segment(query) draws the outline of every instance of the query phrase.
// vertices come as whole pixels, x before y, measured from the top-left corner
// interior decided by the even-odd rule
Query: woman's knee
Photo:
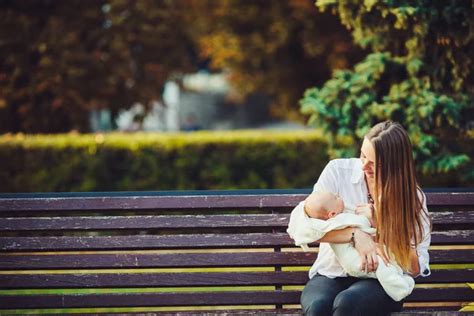
[[[343,291],[337,295],[335,299],[332,307],[332,311],[333,315],[361,315],[358,306],[358,299],[353,291]]]
[[[306,302],[302,302],[302,309],[304,313],[304,315],[310,316],[317,315],[332,315],[332,310],[333,302],[330,300],[323,297],[318,297]]]
[[[333,301],[337,294],[345,288],[344,284],[340,284],[345,280],[343,278],[337,279],[332,279],[322,276],[316,276],[308,282],[303,290],[301,297],[301,303],[303,311],[306,315],[331,315],[332,311]]]

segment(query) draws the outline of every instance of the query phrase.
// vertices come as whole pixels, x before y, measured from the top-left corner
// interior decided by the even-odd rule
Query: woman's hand
[[[360,267],[361,271],[373,272],[377,269],[378,265],[377,252],[377,244],[373,241],[372,237],[368,234],[359,229],[354,229],[354,247],[358,252],[361,258],[361,265]]]

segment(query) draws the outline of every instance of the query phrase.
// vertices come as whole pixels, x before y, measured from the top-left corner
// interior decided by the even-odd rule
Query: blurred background
[[[310,188],[328,160],[339,157],[357,157],[362,137],[376,122],[391,119],[399,122],[408,130],[413,143],[421,187],[474,188],[474,97],[473,81],[474,31],[474,4],[471,0],[423,1],[400,2],[396,1],[265,0],[0,0],[0,192],[37,192]]]

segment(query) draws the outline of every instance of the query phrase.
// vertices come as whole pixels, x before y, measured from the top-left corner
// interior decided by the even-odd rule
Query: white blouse
[[[354,209],[356,205],[368,203],[367,196],[367,187],[362,169],[362,164],[360,159],[356,158],[348,159],[337,159],[330,161],[322,172],[317,182],[314,186],[314,191],[328,191],[339,195],[343,200],[347,209]],[[317,273],[331,278],[348,276],[347,275],[337,260],[335,255],[328,243],[320,243],[319,249],[319,253],[315,262],[312,266],[309,272],[310,279]],[[422,240],[417,247],[417,252],[419,257],[420,275],[425,277],[430,275],[429,260],[428,250],[431,240],[429,219],[424,218],[423,224],[424,234]],[[423,195],[423,207],[427,215],[426,198]],[[302,207],[303,203],[301,203],[296,207]]]

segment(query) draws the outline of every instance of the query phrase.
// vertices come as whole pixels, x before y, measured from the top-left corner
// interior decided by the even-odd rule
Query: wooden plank
[[[36,295],[32,296],[10,295],[0,295],[0,308],[49,308],[72,307],[86,307],[90,306],[99,307],[131,307],[140,306],[144,307],[151,306],[182,306],[215,305],[239,305],[244,304],[249,305],[298,303],[300,294],[300,291],[269,291],[265,292],[259,291],[245,291],[243,292],[205,292],[183,293],[164,293],[96,294],[74,295]]]
[[[451,270],[441,269],[439,270],[431,270],[431,275],[428,277],[419,277],[415,279],[417,284],[434,283],[459,283],[474,282],[474,269],[455,269]]]
[[[474,231],[470,230],[453,230],[451,231],[433,231],[431,234],[431,245],[445,245],[454,244],[458,245],[469,244],[474,244]]]
[[[283,265],[298,266],[311,265],[314,261],[317,253],[287,252],[247,252],[245,253],[184,253],[162,254],[138,254],[134,253],[126,254],[92,254],[70,255],[65,254],[57,255],[0,255],[0,270],[29,269],[47,269],[108,268],[162,268],[185,267],[231,267],[238,266],[242,267],[251,266],[266,266]]]
[[[243,310],[238,310],[232,309],[230,310],[199,310],[199,314],[195,311],[191,311],[161,312],[153,312],[153,315],[164,316],[195,316],[199,315],[212,316],[276,316],[274,315],[283,316],[302,316],[302,312],[301,309],[259,309],[249,310],[251,309]]]
[[[265,316],[271,316],[275,315],[284,316],[299,316],[303,315],[301,309],[257,309],[253,310],[215,310],[199,311],[199,315],[214,316],[246,316],[250,315]],[[402,312],[396,313],[391,313],[390,316],[453,316],[458,315],[463,316],[468,315],[464,312],[455,312],[462,307],[458,305],[456,306],[429,307],[411,308],[404,308]],[[165,316],[196,316],[196,312],[192,311],[184,312],[178,311],[176,312],[161,312],[153,313],[153,315]]]
[[[165,268],[188,267],[228,267],[269,266],[311,266],[316,259],[317,253],[313,252],[242,252],[240,253],[198,253],[144,254],[130,253],[106,254],[102,253],[96,254],[56,254],[26,255],[0,254],[0,270],[62,269],[99,268]],[[454,250],[430,250],[430,263],[474,263],[474,249],[458,249]]]
[[[0,287],[4,289],[50,288],[89,288],[112,287],[165,287],[188,286],[250,286],[273,285],[298,285],[305,284],[308,280],[308,272],[288,272],[276,271],[274,272],[221,272],[199,273],[120,273],[66,274],[44,274],[12,275],[0,275]]]
[[[0,249],[5,250],[97,250],[101,249],[105,250],[110,249],[159,249],[182,248],[198,248],[245,247],[263,247],[288,246],[293,244],[290,238],[286,233],[253,233],[251,234],[207,234],[197,235],[193,234],[185,235],[154,235],[112,236],[92,236],[72,237],[68,236],[42,237],[0,237]]]
[[[303,316],[301,309],[256,309],[254,310],[215,310],[199,311],[199,315],[214,316],[246,316],[250,315],[265,316],[272,316],[276,315],[283,316]],[[462,307],[458,305],[456,306],[426,307],[414,308],[404,308],[402,312],[396,313],[391,313],[390,316],[453,316],[457,315],[462,316],[469,315],[464,312],[455,312]],[[186,312],[178,311],[176,312],[154,312],[153,315],[165,316],[196,316],[196,311],[188,311]]]
[[[199,310],[199,312],[194,311],[190,311],[160,312],[153,312],[153,315],[164,316],[195,316],[199,315],[212,316],[269,316],[276,316],[274,315],[283,316],[302,316],[301,309],[259,309],[249,310],[251,309],[243,310],[238,310],[232,309],[230,310]],[[129,314],[134,314],[132,313],[126,313]]]
[[[265,316],[272,316],[276,315],[283,316],[299,316],[303,315],[301,309],[256,309],[252,310],[248,309],[246,310],[200,310],[198,314],[209,316],[246,316],[250,315]],[[458,310],[462,307],[458,305],[456,306],[429,307],[409,308],[404,308],[402,312],[396,313],[391,313],[390,316],[451,316],[458,315],[462,316],[467,314],[466,313],[456,312],[452,312]],[[165,316],[196,316],[196,311],[178,311],[174,312],[154,312],[153,315]],[[130,315],[135,313],[126,313]]]
[[[301,291],[276,291],[208,292],[158,293],[103,294],[51,295],[0,295],[0,308],[4,309],[33,308],[96,307],[115,307],[180,306],[211,305],[231,305],[288,304],[299,304]],[[474,292],[469,288],[443,288],[417,289],[407,298],[407,302],[457,301],[474,301]]]
[[[434,212],[430,212],[432,219],[433,224],[438,225],[452,225],[457,224],[470,225],[474,224],[474,210],[472,211],[452,211]],[[474,204],[472,208],[474,209]]]
[[[442,264],[453,263],[474,263],[474,249],[457,249],[453,250],[429,250],[430,259],[430,263]]]
[[[188,286],[249,286],[272,285],[304,285],[308,280],[308,273],[304,271],[288,272],[275,271],[271,272],[216,272],[208,273],[204,272],[160,273],[118,273],[56,274],[31,274],[9,275],[0,275],[1,288],[6,289],[51,288],[90,288],[113,287],[165,287]],[[432,283],[457,283],[474,282],[474,269],[463,269],[461,270],[433,270],[431,276],[424,278],[416,278],[417,283],[423,284]]]
[[[426,193],[428,209],[431,206],[437,207],[440,206],[474,206],[474,192],[440,192],[438,193],[430,192]]]
[[[29,217],[7,218],[0,218],[0,231],[19,231],[42,230],[90,230],[125,229],[152,229],[175,228],[204,228],[253,227],[287,227],[289,220],[289,214],[247,214],[243,215],[180,215],[158,216],[94,216],[72,217]]]
[[[22,217],[0,218],[0,231],[63,230],[111,230],[134,229],[193,228],[218,228],[249,227],[286,228],[289,221],[289,214],[241,214],[239,215],[179,215],[157,216],[95,216],[63,217]],[[452,225],[457,224],[470,225],[474,224],[474,211],[456,211],[454,212],[435,212],[431,213],[434,224]]]
[[[25,198],[0,198],[0,212],[43,211],[72,211],[95,210],[147,210],[170,209],[213,209],[228,208],[232,209],[251,208],[291,208],[295,206],[307,196],[306,194],[271,194],[249,195],[224,195],[176,196],[133,196],[73,197]],[[451,192],[447,193],[427,193],[427,202],[429,207],[450,206],[470,206],[474,205],[474,192],[468,192],[458,193]]]
[[[138,196],[116,197],[66,197],[44,198],[12,198],[0,199],[0,212],[10,211],[43,211],[47,210],[51,211],[111,210],[147,210],[170,209],[204,209],[235,208],[239,209],[244,208],[263,208],[286,207],[291,208],[304,199],[307,195],[297,194],[283,194],[279,195],[271,194],[265,195],[229,195],[175,196]]]
[[[42,251],[51,250],[78,250],[139,249],[203,248],[242,247],[286,247],[293,246],[293,240],[285,233],[250,233],[248,234],[199,234],[177,235],[143,235],[121,236],[82,236],[78,237],[66,236],[22,237],[0,237],[0,249],[3,251],[36,250]],[[442,245],[447,244],[474,244],[474,231],[470,230],[458,230],[452,231],[432,232],[432,244],[438,244]]]
[[[411,295],[406,298],[406,302],[438,302],[459,301],[463,301],[470,302],[474,300],[474,291],[468,287],[464,287],[460,288],[415,288]]]

